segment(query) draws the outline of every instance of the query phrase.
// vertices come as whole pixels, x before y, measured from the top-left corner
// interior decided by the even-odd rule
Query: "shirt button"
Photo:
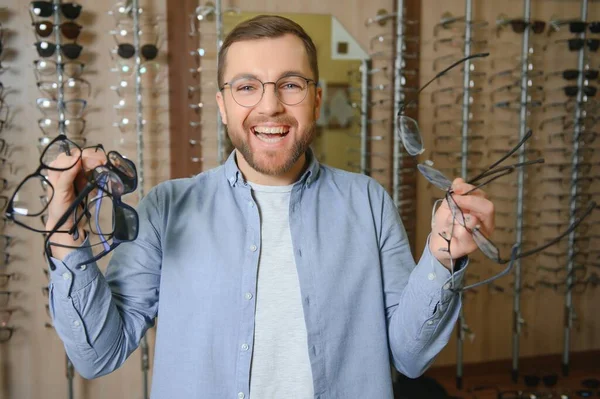
[[[427,320],[427,325],[431,325],[430,326],[434,324],[434,321],[433,320],[429,320],[428,322]]]
[[[250,250],[253,252],[255,252],[257,250],[257,246],[253,244],[253,245],[250,246]]]
[[[435,279],[436,277],[435,273],[429,273],[428,276],[428,278],[430,281]]]
[[[77,320],[73,322],[73,325],[77,327],[80,325],[80,322]]]
[[[241,348],[243,351],[247,351],[249,349],[249,345],[247,344],[243,344],[241,347]]]
[[[447,284],[444,284],[442,288],[445,290],[448,290],[450,288],[450,284],[449,283],[445,283]]]
[[[243,392],[239,392],[238,394],[238,398],[240,399],[244,399],[245,397],[244,393]]]
[[[63,279],[66,280],[70,280],[71,276],[72,275],[68,272],[66,272],[62,274]]]
[[[86,266],[85,264],[81,266],[80,269],[82,271],[86,270],[87,266],[87,264]]]
[[[248,292],[245,294],[245,298],[248,300],[251,300],[253,296],[252,293]]]

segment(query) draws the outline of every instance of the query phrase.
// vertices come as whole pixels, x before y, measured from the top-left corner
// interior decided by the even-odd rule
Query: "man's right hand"
[[[81,157],[73,167],[63,171],[52,170],[48,169],[48,180],[54,188],[54,194],[52,198],[50,191],[47,198],[51,200],[48,205],[48,219],[45,227],[47,231],[53,230],[56,224],[75,199],[78,193],[84,188],[87,183],[86,175],[88,171],[106,163],[106,157],[104,152],[93,148],[84,149]],[[54,233],[50,239],[51,242],[72,247],[77,247],[81,245],[85,239],[83,231],[79,226],[79,233],[76,241],[71,234],[66,233]],[[71,151],[71,155],[61,153],[49,166],[56,168],[66,168],[74,163],[74,158],[79,157],[79,150],[75,149]],[[65,258],[67,254],[73,251],[73,248],[69,248],[52,245],[51,249],[53,257],[61,260]],[[58,227],[62,231],[69,230],[73,225],[73,218],[69,218],[63,225]]]

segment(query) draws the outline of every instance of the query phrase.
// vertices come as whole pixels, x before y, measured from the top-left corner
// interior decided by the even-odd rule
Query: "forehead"
[[[312,77],[308,56],[302,40],[295,35],[288,34],[275,38],[266,38],[236,42],[231,45],[227,52],[225,64],[224,82],[241,75],[253,75],[262,80],[275,80],[285,72],[296,71],[307,77]]]

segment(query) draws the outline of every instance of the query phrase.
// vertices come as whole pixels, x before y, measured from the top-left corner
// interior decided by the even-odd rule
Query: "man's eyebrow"
[[[248,79],[250,78],[260,80],[256,75],[249,73],[239,73],[241,74],[234,75],[229,81],[229,82],[233,82],[234,80],[243,79]],[[285,77],[294,76],[298,76],[305,77],[305,74],[300,71],[296,70],[288,70],[279,75],[279,76],[277,80]]]

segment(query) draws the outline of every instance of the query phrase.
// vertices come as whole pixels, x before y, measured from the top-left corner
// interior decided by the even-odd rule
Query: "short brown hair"
[[[292,34],[298,37],[303,41],[309,61],[310,67],[314,75],[313,79],[318,83],[319,77],[317,55],[317,50],[311,38],[299,24],[287,18],[273,15],[258,15],[258,16],[238,24],[226,37],[219,51],[218,58],[218,87],[221,88],[224,84],[223,79],[226,57],[229,47],[236,42],[266,38],[277,38],[287,34]]]

